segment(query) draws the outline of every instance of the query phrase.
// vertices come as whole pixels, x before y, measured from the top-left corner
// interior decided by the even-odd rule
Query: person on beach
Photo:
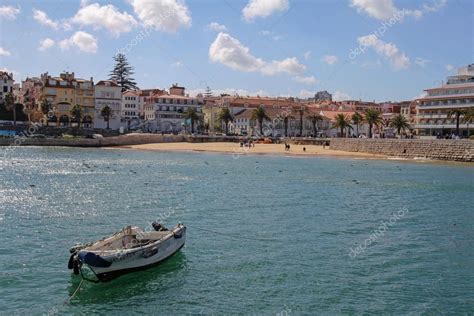
[[[306,147],[303,147],[303,151],[306,152]]]

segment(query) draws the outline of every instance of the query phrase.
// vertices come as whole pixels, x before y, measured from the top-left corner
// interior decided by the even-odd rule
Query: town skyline
[[[138,0],[105,2],[85,1],[52,3],[17,1],[3,1],[0,7],[0,19],[3,31],[0,43],[0,69],[13,72],[16,82],[45,72],[56,73],[73,70],[78,77],[88,78],[92,75],[96,81],[107,79],[113,64],[113,56],[118,52],[124,52],[135,69],[135,78],[140,88],[164,88],[175,82],[187,87],[190,95],[195,95],[209,86],[217,94],[224,93],[244,95],[311,97],[318,91],[329,90],[336,100],[353,99],[380,102],[410,100],[421,95],[423,89],[440,85],[440,79],[455,74],[456,69],[472,62],[472,50],[450,49],[455,44],[473,42],[468,19],[462,19],[472,5],[467,1],[421,1],[416,3],[386,0],[377,2],[355,0],[332,3],[277,0],[268,2],[268,6],[259,6],[259,1],[212,2],[172,1],[167,4],[157,1],[152,4]],[[312,12],[335,12],[335,16],[323,14],[315,16]],[[345,26],[334,24],[333,19],[343,19]],[[439,45],[440,36],[444,41],[445,45]],[[441,18],[447,23],[438,23]],[[468,32],[457,32],[463,28]]]

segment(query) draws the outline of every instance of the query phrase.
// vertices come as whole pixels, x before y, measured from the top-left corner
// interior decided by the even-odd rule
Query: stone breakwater
[[[407,158],[421,158],[439,160],[470,162],[474,162],[474,140],[440,140],[396,139],[371,139],[331,138],[330,149],[335,150],[353,152],[360,152]]]
[[[118,136],[98,138],[97,139],[79,138],[31,138],[27,137],[5,138],[0,138],[0,146],[59,146],[82,147],[102,147],[123,146],[138,145],[156,143],[191,142],[191,143],[202,142],[239,142],[244,140],[244,138],[236,137],[220,137],[198,136],[176,135],[142,134],[128,134]]]

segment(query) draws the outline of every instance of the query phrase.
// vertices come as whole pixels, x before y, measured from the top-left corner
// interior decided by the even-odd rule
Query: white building
[[[466,67],[460,68],[457,75],[449,77],[446,83],[439,87],[425,90],[427,95],[419,100],[416,109],[416,123],[415,127],[421,136],[436,136],[443,137],[458,133],[457,130],[458,119],[456,114],[448,115],[451,112],[461,112],[469,108],[474,107],[474,63]],[[464,119],[463,115],[459,115],[459,137],[469,137],[468,133],[472,134],[474,131],[469,128],[468,123]]]
[[[2,71],[0,71],[0,98],[0,103],[3,103],[5,95],[8,93],[13,93],[13,84],[14,86],[13,74]]]
[[[116,84],[115,82],[107,80],[99,81],[95,86],[95,114],[94,127],[97,128],[103,129],[107,128],[107,123],[104,119],[101,114],[102,109],[107,105],[111,110],[111,116],[109,120],[109,128],[116,130],[120,128],[121,124],[121,112],[122,98],[121,87]]]
[[[145,120],[156,122],[156,130],[160,132],[171,133],[177,133],[184,130],[191,131],[190,123],[185,119],[185,115],[189,108],[194,108],[196,112],[199,116],[202,116],[202,106],[198,98],[186,96],[185,93],[185,88],[174,85],[170,89],[170,93],[168,94],[157,95],[148,97],[145,106]],[[198,126],[198,122],[194,122],[194,130],[196,131]]]
[[[140,96],[140,91],[139,90],[135,91],[127,91],[122,94],[122,99],[121,116],[122,122],[128,123],[129,122],[140,119],[140,111],[143,105],[143,97]]]

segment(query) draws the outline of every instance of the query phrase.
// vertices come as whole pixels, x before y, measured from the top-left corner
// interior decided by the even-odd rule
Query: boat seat
[[[171,233],[171,231],[152,231],[148,232],[143,232],[136,235],[136,239],[140,241],[143,240],[157,240],[162,238]]]

